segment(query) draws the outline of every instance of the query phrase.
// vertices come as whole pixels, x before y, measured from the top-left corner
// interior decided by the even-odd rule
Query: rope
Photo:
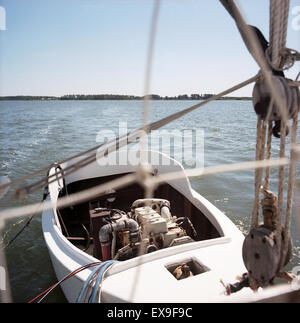
[[[290,164],[288,158],[283,158],[281,159],[275,159],[255,161],[245,162],[241,163],[229,164],[215,166],[211,166],[203,168],[195,169],[188,169],[184,170],[185,175],[190,178],[197,178],[217,174],[229,172],[246,171],[244,170],[255,169],[270,167],[276,167]],[[158,184],[162,182],[168,182],[182,178],[182,172],[169,172],[171,173],[162,174],[158,176],[153,178],[154,183]]]
[[[286,221],[285,228],[289,227],[291,211],[292,202],[291,204],[292,199],[293,189],[295,185],[295,162],[293,158],[291,160],[288,182],[287,202],[286,217]],[[290,150],[291,148],[291,154],[293,153],[292,150],[293,150],[295,145],[296,145],[297,129],[298,123],[298,112],[294,115],[292,128],[291,137],[291,141],[290,146],[291,144]]]
[[[255,187],[254,198],[254,202],[252,214],[251,225],[251,229],[259,225],[259,196],[262,179],[263,169],[261,168],[255,170],[255,181],[254,185]],[[265,143],[266,129],[266,125],[259,116],[257,122],[257,130],[256,151],[256,161],[265,159],[264,158]]]
[[[283,70],[292,66],[297,59],[299,59],[297,52],[293,53],[291,49],[286,49],[287,28],[290,3],[290,0],[270,0],[270,49],[272,54],[271,59],[271,66],[276,70]],[[281,253],[281,257],[279,266],[279,270],[283,267],[288,252],[290,237],[291,211],[292,203],[292,198],[295,180],[295,160],[290,165],[289,170],[286,213],[284,232],[284,237],[283,246],[281,245],[282,229],[283,202],[284,182],[284,167],[280,165],[278,176],[278,201],[277,228],[276,237],[278,242],[277,246]],[[281,120],[280,139],[280,158],[284,158],[285,154],[287,120]],[[291,150],[296,143],[298,115],[298,107],[295,108],[296,112],[293,118],[293,122],[291,138]],[[297,94],[293,90],[294,104],[297,105]]]
[[[269,47],[266,52],[266,57],[270,65],[273,69],[278,71],[282,71],[286,70],[290,68],[294,65],[295,61],[300,60],[300,54],[295,50],[286,47],[287,32],[289,13],[290,4],[290,0],[270,0],[270,42]]]
[[[259,181],[259,173],[257,168],[255,171],[255,181],[254,185],[255,189],[254,194],[254,203],[253,207],[251,224],[251,228],[258,226],[259,220],[259,207],[258,209],[259,201],[259,188],[261,184]],[[256,139],[257,137],[256,144],[256,155],[255,160],[258,161],[260,157],[260,147],[261,149],[260,141],[257,139],[261,139],[261,128],[262,120],[259,116],[257,119],[257,132]]]
[[[104,184],[96,186],[91,189],[83,190],[77,193],[70,194],[66,197],[63,197],[58,200],[56,205],[51,201],[45,201],[47,202],[36,204],[32,204],[25,206],[11,208],[0,211],[0,225],[3,224],[3,220],[15,218],[22,216],[27,216],[35,212],[37,213],[58,208],[64,208],[82,203],[88,200],[105,193],[109,188],[118,189],[135,182],[136,178],[135,174],[129,174],[122,177]],[[213,166],[196,169],[188,169],[183,172],[181,171],[158,175],[152,178],[153,183],[157,185],[163,182],[170,181],[182,178],[183,176],[192,177],[199,177],[211,175],[218,173],[241,171],[260,168],[271,167],[276,167],[289,164],[289,159],[285,158],[281,159],[254,161],[232,164]]]
[[[271,0],[270,3],[270,44],[269,46],[271,54],[271,61],[274,66],[279,66],[280,63],[279,54],[281,42],[281,33],[280,33],[282,10],[282,3],[286,0]]]
[[[300,81],[293,81],[289,83],[289,86],[294,87],[300,87]]]
[[[248,49],[261,68],[261,72],[268,86],[275,105],[280,108],[281,116],[282,116],[280,134],[280,159],[285,158],[285,152],[286,132],[288,120],[288,115],[285,108],[284,100],[276,89],[276,85],[271,78],[270,65],[275,69],[280,70],[286,69],[292,66],[295,61],[299,59],[299,53],[285,48],[287,35],[288,16],[290,0],[271,0],[270,5],[270,45],[266,53],[266,58],[261,52],[261,47],[256,36],[245,22],[233,0],[220,0],[221,2],[235,20],[242,37]],[[283,203],[284,179],[284,166],[279,166],[278,182],[278,211],[276,229],[277,246],[279,251],[281,251],[281,235]],[[255,227],[258,223],[259,213],[258,207],[259,201],[259,188],[261,183],[262,169],[255,170],[255,190],[254,203],[251,222],[251,228]],[[265,130],[261,124],[261,120],[258,120],[257,131],[256,156],[257,161],[264,155],[265,135]],[[290,232],[290,212],[291,204],[288,207],[289,216],[287,213],[285,226],[286,230],[286,239],[284,243],[283,251],[287,252]],[[266,159],[270,158],[271,150],[271,130],[269,123],[268,132],[267,154]],[[264,187],[268,187],[269,183],[269,170],[266,170]],[[290,171],[291,180],[294,180],[295,173],[292,168]],[[289,200],[291,200],[293,184],[289,183],[290,187]],[[286,257],[281,258],[281,265]],[[299,84],[293,84],[294,87]]]
[[[269,64],[272,68],[273,70],[280,71],[284,71],[289,69],[293,66],[295,62],[300,60],[300,53],[296,50],[288,48],[281,48],[279,52],[281,58],[281,62],[280,66],[275,65],[271,60],[269,52],[270,52],[269,48],[267,48],[266,53],[266,58]]]
[[[270,160],[271,156],[272,135],[272,129],[273,129],[272,125],[272,121],[269,121],[268,124],[267,145],[266,158],[266,160]],[[270,167],[266,167],[265,172],[264,185],[264,189],[266,189],[266,191],[269,187],[269,181],[270,171]]]
[[[283,7],[282,23],[283,27],[282,38],[281,37],[283,45],[284,44],[286,44],[287,34],[288,23],[289,15],[290,4],[290,0],[284,0],[286,1],[282,1],[284,8]]]
[[[278,225],[277,229],[281,228],[282,222],[283,202],[284,181],[284,166],[279,166],[278,179]],[[284,158],[285,157],[285,153],[286,133],[286,123],[283,121],[281,121],[281,127],[280,134],[281,132],[280,141],[280,158]]]
[[[282,7],[281,8],[281,31],[281,49],[284,49],[286,46],[287,34],[288,20],[289,14],[290,0],[283,0],[285,1],[280,1]],[[284,59],[282,56],[279,67],[282,68],[283,68],[284,63]],[[281,55],[281,50],[279,54]]]
[[[68,207],[82,203],[103,194],[108,190],[112,188],[117,189],[124,187],[136,182],[136,178],[135,174],[128,174],[116,179],[110,181],[110,182],[99,185],[92,188],[81,191],[77,193],[70,194],[67,196],[59,198],[56,204],[50,200],[43,203],[39,203],[18,207],[11,208],[0,211],[0,220],[3,221],[10,218],[14,218],[22,216],[26,216],[30,215],[35,212],[37,213],[58,208],[63,208]],[[0,224],[4,224],[1,221]],[[0,232],[2,227],[0,226]]]
[[[269,46],[271,54],[270,62],[271,60],[271,66],[275,69],[281,69],[284,64],[284,60],[281,56],[281,50],[285,48],[286,44],[287,32],[288,20],[290,1],[288,0],[270,0],[270,42]]]
[[[156,0],[155,3],[152,16],[152,19],[150,35],[149,47],[147,53],[148,53],[146,70],[145,81],[145,87],[144,94],[145,92],[143,103],[143,112],[142,125],[145,126],[147,125],[149,116],[149,107],[150,95],[149,95],[151,76],[153,61],[153,56],[154,48],[156,33],[158,18],[160,6],[160,0]]]
[[[281,265],[283,267],[289,247],[290,233],[291,217],[292,203],[295,185],[296,162],[295,158],[291,158],[291,163],[289,169],[287,196],[286,213],[284,231],[285,237],[283,249],[283,255],[281,261]],[[297,138],[298,118],[298,108],[297,111],[293,117],[293,122],[292,126],[291,137],[290,147],[291,157],[293,154],[293,150],[296,145]],[[296,93],[293,97],[296,99]],[[296,105],[296,100],[294,102]]]
[[[149,107],[150,97],[149,93],[153,60],[153,56],[157,25],[158,18],[160,6],[160,0],[155,0],[152,17],[150,37],[148,53],[146,74],[145,81],[145,95],[143,103],[143,113],[142,126],[144,127],[147,125],[149,116]],[[147,158],[147,145],[146,132],[140,139],[140,166],[138,171],[139,175],[137,179],[144,188],[146,198],[151,198],[153,194],[153,189],[152,180],[149,181],[149,170]],[[142,179],[145,178],[145,180]]]

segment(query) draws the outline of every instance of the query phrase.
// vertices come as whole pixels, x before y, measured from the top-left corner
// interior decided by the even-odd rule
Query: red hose
[[[106,261],[111,259],[111,249],[109,244],[107,245],[101,245],[102,257],[102,261]]]
[[[97,263],[92,263],[79,268],[72,272],[66,276],[61,280],[57,283],[54,284],[32,299],[29,301],[27,302],[29,303],[33,303],[35,300],[39,298],[50,290],[53,289],[61,283],[66,280],[70,278],[80,272],[86,269],[100,264],[102,262],[95,262]]]

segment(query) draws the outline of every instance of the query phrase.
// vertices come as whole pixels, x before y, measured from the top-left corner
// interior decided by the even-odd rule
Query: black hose
[[[110,214],[110,219],[114,221],[118,220],[122,218],[122,211],[121,211],[117,209],[111,209]],[[117,214],[117,216],[114,215]]]
[[[194,226],[191,221],[188,217],[180,217],[175,220],[175,222],[180,226],[181,226],[187,222],[187,223],[190,227],[192,231],[194,239],[197,235],[197,232],[194,227]],[[177,223],[180,220],[183,222]]]

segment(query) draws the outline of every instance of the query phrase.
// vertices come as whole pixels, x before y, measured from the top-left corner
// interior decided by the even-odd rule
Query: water
[[[97,134],[102,130],[109,129],[118,134],[119,122],[127,122],[129,131],[141,126],[142,114],[142,101],[0,101],[0,175],[7,175],[12,180],[44,167],[51,163],[78,153],[96,145]],[[204,166],[241,162],[253,160],[255,155],[256,118],[250,101],[216,101],[175,121],[163,128],[168,130],[199,129],[204,130]],[[41,230],[41,217],[37,216],[14,243],[6,249],[6,253],[13,298],[14,302],[26,302],[56,282],[55,276]],[[191,181],[193,188],[222,210],[244,233],[248,231],[253,201],[254,170],[242,172],[219,174]],[[154,121],[194,104],[196,101],[153,101],[151,104],[150,119]],[[294,255],[289,270],[300,263],[300,242],[296,227],[295,217],[292,219],[292,235],[294,246]],[[7,222],[4,234],[4,241],[8,241],[24,224],[25,219]],[[10,206],[26,204],[41,201],[42,191],[26,198],[22,203],[12,202]],[[54,293],[50,294],[46,301],[51,302],[64,302],[65,298],[58,288]],[[271,189],[276,190],[277,184],[275,168],[271,173]],[[273,157],[278,157],[278,140],[274,140]],[[300,171],[298,166],[296,177],[299,181]]]

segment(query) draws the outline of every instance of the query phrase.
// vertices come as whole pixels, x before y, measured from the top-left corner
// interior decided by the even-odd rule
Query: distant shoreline
[[[0,101],[29,101],[34,100],[51,101],[55,101],[60,100],[58,101],[73,100],[142,100],[145,98],[142,96],[118,95],[108,94],[101,94],[99,95],[66,95],[58,97],[54,96],[24,96],[20,95],[16,96],[0,96]],[[151,100],[205,100],[213,96],[213,94],[202,94],[204,95],[194,94],[190,95],[166,96],[162,97],[162,96],[151,94]],[[230,96],[226,97],[223,97],[217,100],[252,100],[252,97],[235,97]]]

